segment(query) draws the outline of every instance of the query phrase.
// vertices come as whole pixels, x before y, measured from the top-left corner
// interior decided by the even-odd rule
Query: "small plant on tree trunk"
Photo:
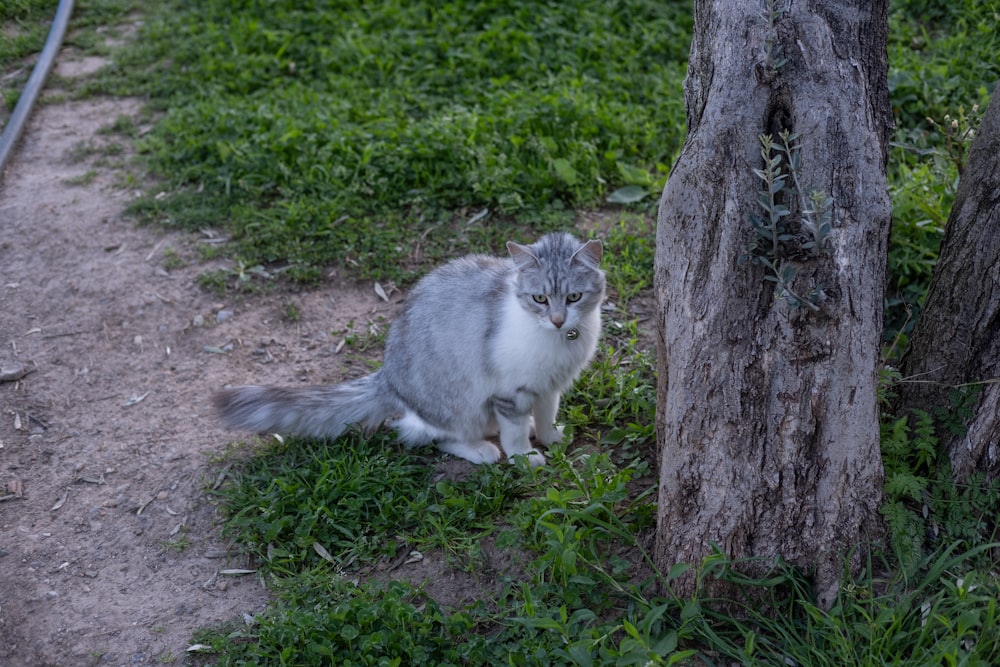
[[[752,214],[750,220],[753,227],[753,236],[741,261],[751,260],[764,266],[768,272],[764,279],[776,283],[775,293],[777,298],[786,300],[792,308],[805,307],[814,312],[819,312],[819,303],[823,297],[823,286],[813,286],[804,296],[800,296],[793,288],[798,262],[818,258],[829,251],[832,229],[833,199],[823,191],[816,189],[806,194],[800,183],[799,174],[800,153],[796,143],[797,135],[783,129],[777,143],[771,134],[761,134],[760,139],[764,169],[754,169],[755,174],[763,183],[764,189],[759,191],[758,204],[763,214]],[[792,208],[783,199],[799,211],[795,216]],[[787,182],[790,177],[792,182],[791,188]]]

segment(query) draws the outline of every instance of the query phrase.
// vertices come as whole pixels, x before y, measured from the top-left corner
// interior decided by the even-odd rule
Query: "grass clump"
[[[605,241],[605,255],[611,259],[605,265],[608,285],[621,312],[631,299],[651,288],[654,269],[655,246],[653,229],[646,216],[637,214],[623,214],[607,231]]]
[[[648,494],[632,498],[627,488],[636,471],[615,465],[607,453],[567,457],[560,447],[553,453],[551,470],[542,472],[523,466],[484,466],[463,482],[426,483],[427,464],[398,475],[410,462],[383,467],[379,494],[315,497],[322,483],[307,492],[289,489],[288,478],[306,479],[311,473],[274,471],[274,487],[285,490],[261,502],[255,500],[232,516],[229,526],[241,533],[245,516],[265,515],[260,524],[272,524],[264,505],[283,495],[289,499],[277,511],[288,518],[275,534],[254,536],[250,543],[267,558],[266,565],[278,597],[276,606],[256,619],[253,626],[221,628],[200,633],[196,640],[213,648],[216,665],[280,664],[294,657],[297,664],[383,664],[548,665],[600,664],[604,658],[690,656],[691,649],[677,650],[678,634],[669,628],[665,608],[654,611],[643,595],[632,563],[619,552],[608,558],[608,550],[639,549],[635,536],[649,529],[653,516]],[[393,555],[400,545],[392,540],[372,549],[376,536],[406,535],[413,545],[473,561],[477,572],[485,566],[467,545],[493,533],[498,548],[522,552],[526,561],[524,577],[504,571],[485,571],[481,585],[494,591],[464,608],[444,609],[417,584],[364,578],[374,562]],[[383,524],[381,514],[387,511],[384,488],[390,486],[407,498],[393,497],[407,519]],[[355,435],[324,456],[338,461],[352,458],[351,448],[370,456],[362,440]],[[257,474],[243,475],[226,496],[231,505],[245,497],[247,485],[259,487]],[[327,556],[305,545],[326,531]],[[367,507],[360,511],[344,508],[357,500]],[[500,516],[509,517],[511,523],[494,526]],[[336,527],[320,525],[335,517]],[[274,540],[264,550],[263,539]],[[309,465],[319,470],[329,464]]]
[[[392,582],[384,587],[362,585],[314,572],[278,592],[283,606],[259,619],[251,631],[233,628],[226,632],[203,633],[197,638],[202,644],[223,653],[216,665],[278,664],[315,665],[363,664],[380,665],[459,665],[478,664],[471,659],[486,652],[484,639],[468,633],[474,621],[467,614],[446,614],[437,603],[406,583]]]
[[[240,482],[223,492],[226,503],[235,509],[227,524],[230,532],[277,571],[288,573],[328,560],[339,567],[395,556],[403,549],[457,548],[457,544],[472,547],[474,539],[492,531],[491,517],[507,508],[519,492],[518,471],[512,467],[485,467],[477,470],[473,478],[465,482],[431,481],[433,469],[419,453],[402,451],[387,432],[368,437],[357,434],[332,442],[294,439],[266,456],[256,457],[240,472]]]
[[[19,101],[22,91],[32,72],[49,35],[60,0],[4,0],[0,5],[0,129],[5,124]],[[108,53],[109,49],[105,42],[107,35],[93,29],[117,24],[136,5],[135,0],[89,0],[85,3],[76,3],[69,30],[63,41],[64,46],[77,48],[86,53]],[[50,73],[49,84],[55,83],[61,88],[73,88],[72,82]],[[42,102],[56,102],[64,97],[60,94],[49,93]]]
[[[28,58],[42,50],[58,0],[13,0],[0,4],[0,36],[0,83],[0,130],[5,123],[20,99],[21,89],[29,78],[33,64]]]
[[[387,443],[352,435],[322,453],[277,450],[250,464],[253,474],[239,477],[238,486],[266,487],[265,476],[275,476],[274,488],[284,490],[234,513],[230,526],[241,532],[246,518],[262,514],[270,525],[269,503],[288,503],[275,511],[288,518],[276,535],[254,537],[249,543],[268,557],[265,566],[277,596],[275,605],[248,625],[203,631],[196,640],[212,647],[214,664],[342,664],[581,665],[626,664],[860,665],[995,664],[1000,657],[1000,643],[992,630],[999,620],[1000,583],[988,564],[999,545],[977,538],[959,543],[950,538],[923,546],[923,553],[901,567],[890,559],[871,557],[863,575],[847,580],[830,610],[818,608],[807,575],[778,561],[758,579],[742,575],[743,565],[716,552],[700,563],[658,573],[645,549],[655,516],[651,484],[634,484],[649,472],[634,460],[616,464],[613,452],[568,451],[564,445],[555,447],[545,468],[479,467],[464,483],[428,481],[430,466],[398,451],[385,454]],[[428,588],[433,585],[368,578],[373,564],[413,545],[439,553],[455,543],[479,542],[488,534],[499,549],[523,554],[523,566],[515,571],[489,569],[473,548],[450,549],[455,563],[468,559],[488,590],[475,602],[457,607],[439,605]],[[379,491],[341,500],[322,492],[322,475],[302,472],[302,464],[321,472],[356,456],[371,457],[381,472]],[[699,591],[685,600],[669,594],[670,580],[693,568],[700,583],[715,579],[736,584],[738,597],[717,600]],[[331,547],[327,557],[308,545],[325,530],[346,539],[320,537]],[[287,479],[305,480],[315,476],[312,490],[290,488]],[[245,491],[226,491],[227,502],[237,509]],[[393,488],[397,508],[386,508],[385,487]],[[403,515],[403,522],[381,520],[384,512]],[[336,528],[319,526],[335,516]],[[370,547],[381,539],[393,548]],[[311,447],[308,442],[295,442],[295,450]],[[407,546],[390,539],[405,534]],[[997,505],[979,508],[996,515]],[[403,457],[397,465],[383,457]]]
[[[893,207],[893,221],[887,289],[885,341],[898,340],[897,352],[901,353],[923,304],[969,143],[978,121],[979,110],[984,108],[1000,75],[1000,38],[995,28],[1000,15],[999,0],[944,2],[937,0],[894,0],[890,5],[889,45],[889,87],[896,129],[889,156],[888,175]]]
[[[769,577],[750,581],[736,574],[731,563],[720,555],[708,559],[702,568],[712,574],[739,583],[749,596],[745,601],[728,601],[722,609],[712,599],[701,602],[692,610],[688,627],[692,636],[712,647],[714,657],[744,665],[876,666],[888,664],[917,667],[928,665],[991,665],[1000,657],[1000,642],[990,628],[998,619],[997,594],[1000,590],[996,576],[985,576],[973,566],[973,560],[986,546],[972,552],[957,553],[946,548],[928,555],[920,564],[918,577],[886,580],[872,570],[887,564],[872,562],[862,578],[844,588],[829,612],[816,607],[806,579],[779,563]]]
[[[59,4],[59,0],[5,0],[0,6],[0,31],[5,36],[0,42],[0,70],[10,70],[27,64],[29,70],[35,63],[29,59],[41,52],[47,38]],[[90,0],[75,5],[71,24],[73,29],[64,40],[64,44],[80,47],[93,47],[97,42],[94,32],[79,30],[83,28],[107,27],[120,21],[136,4],[134,0]],[[27,80],[27,73],[22,79]]]
[[[142,202],[140,213],[187,229],[205,222],[198,201],[212,201],[214,221],[231,231],[246,264],[294,264],[293,278],[312,280],[319,276],[313,267],[348,261],[360,275],[388,279],[410,278],[419,265],[472,248],[499,247],[509,237],[565,225],[575,208],[596,206],[630,175],[663,172],[682,141],[683,111],[679,91],[685,63],[690,16],[687,3],[628,0],[611,5],[587,0],[555,4],[458,2],[440,5],[387,2],[375,7],[348,4],[306,7],[290,0],[266,3],[226,0],[192,3],[174,0],[151,12],[135,45],[96,85],[94,89],[148,94],[166,113],[142,145],[156,172],[169,179],[170,197]],[[464,225],[484,208],[489,214],[475,225]],[[414,236],[421,236],[420,257],[412,257]]]
[[[886,475],[885,491],[886,501],[882,509],[892,536],[892,544],[899,567],[905,574],[913,571],[929,552],[946,548],[960,551],[976,551],[981,545],[995,543],[1000,537],[1000,479],[988,480],[984,474],[976,473],[960,484],[952,480],[951,467],[944,445],[951,437],[964,435],[966,425],[972,418],[980,387],[974,386],[952,390],[948,407],[938,407],[932,412],[913,410],[901,415],[883,414],[881,429],[882,454]],[[976,564],[991,567],[996,563],[987,558]]]
[[[0,5],[0,26],[3,30],[4,39],[0,41],[0,69],[6,70],[20,63],[22,59],[41,51],[59,0],[11,0]]]

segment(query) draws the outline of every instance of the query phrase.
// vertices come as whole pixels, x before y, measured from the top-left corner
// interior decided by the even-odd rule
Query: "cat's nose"
[[[550,316],[550,320],[557,328],[561,328],[565,322],[565,318],[560,314],[554,314]]]

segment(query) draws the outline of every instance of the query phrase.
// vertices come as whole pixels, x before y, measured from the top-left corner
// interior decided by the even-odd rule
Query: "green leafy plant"
[[[989,665],[1000,657],[1000,640],[987,628],[997,621],[1000,610],[996,596],[1000,589],[995,577],[982,577],[971,565],[990,545],[964,552],[944,548],[920,560],[915,579],[882,580],[875,573],[885,566],[872,561],[862,577],[845,585],[831,610],[817,608],[805,577],[779,564],[766,578],[750,579],[737,575],[738,565],[722,561],[716,573],[739,582],[747,590],[749,602],[738,603],[738,612],[713,600],[704,600],[685,628],[693,638],[713,647],[713,655],[745,665],[768,665],[787,664],[824,666],[851,665],[870,666],[890,664],[916,667],[931,664]]]
[[[891,533],[896,556],[903,571],[910,572],[924,559],[927,553],[942,544],[974,549],[977,545],[996,539],[1000,526],[994,518],[1000,513],[1000,480],[987,481],[983,474],[972,475],[966,483],[958,484],[951,478],[951,469],[943,443],[951,437],[961,436],[976,404],[980,386],[972,385],[952,390],[948,408],[940,407],[932,411],[914,410],[903,416],[882,415],[881,444],[886,477],[885,488],[886,500],[882,510]]]
[[[893,151],[897,159],[892,168],[894,175],[890,183],[890,192],[893,202],[893,241],[889,253],[889,274],[885,335],[885,340],[900,339],[896,350],[901,353],[922,306],[924,297],[932,275],[944,229],[971,142],[980,121],[979,105],[974,103],[969,111],[961,104],[953,115],[946,113],[941,122],[927,117],[926,122],[930,129],[901,130]]]
[[[939,442],[931,415],[923,411],[914,411],[912,427],[910,417],[905,416],[894,420],[883,419],[881,441],[886,479],[885,485],[886,501],[881,510],[891,532],[899,561],[904,568],[911,568],[924,557],[925,526],[921,515],[925,506],[925,497],[930,481],[930,475],[939,457]]]
[[[1000,65],[994,56],[1000,44],[995,26],[1000,10],[997,0],[945,2],[937,0],[895,0],[890,8],[888,81],[896,128],[890,152],[888,170],[893,213],[887,289],[885,341],[898,340],[897,353],[902,353],[922,306],[957,184],[959,164],[963,163],[967,130],[975,126],[973,108],[984,108],[996,81],[1000,78]]]
[[[817,190],[806,192],[801,185],[799,176],[800,154],[796,141],[798,136],[784,129],[780,134],[777,142],[768,134],[760,135],[761,153],[764,163],[764,169],[754,169],[754,173],[763,183],[764,189],[759,191],[757,203],[763,214],[751,214],[752,235],[747,252],[740,260],[762,264],[768,272],[764,279],[775,283],[775,295],[793,307],[805,307],[814,312],[819,310],[818,304],[823,292],[822,286],[812,286],[804,296],[800,296],[793,287],[798,263],[805,257],[815,259],[828,252],[832,225],[833,200],[824,192]]]
[[[463,613],[446,614],[436,602],[405,582],[391,582],[384,587],[355,583],[314,572],[306,579],[318,589],[311,590],[298,586],[281,588],[280,595],[286,605],[256,618],[252,628],[231,628],[201,634],[196,638],[218,655],[216,665],[278,664],[315,665],[344,664],[399,665],[449,665],[486,664],[486,643],[482,637],[470,633],[474,625],[473,617]]]
[[[778,21],[788,10],[787,6],[779,4],[782,0],[766,0],[766,11],[762,12],[762,16],[768,27],[767,35],[765,39],[765,57],[768,71],[772,76],[778,73],[787,61],[782,48],[774,42],[777,34],[776,25]]]
[[[304,564],[329,560],[347,568],[353,562],[395,556],[401,548],[452,548],[461,543],[472,552],[472,540],[493,531],[488,517],[506,507],[521,491],[518,468],[480,468],[472,479],[462,483],[442,481],[429,485],[430,468],[416,455],[400,450],[389,433],[379,433],[367,438],[358,433],[332,442],[291,439],[275,448],[270,456],[256,457],[235,476],[235,482],[219,491],[234,510],[227,522],[227,530],[265,559],[269,566],[287,573]]]
[[[609,287],[617,297],[619,309],[623,310],[629,301],[651,286],[655,251],[655,247],[645,216],[622,216],[617,224],[608,230],[606,238],[605,265]]]
[[[609,448],[619,460],[626,461],[638,455],[640,460],[633,465],[641,465],[653,448],[655,440],[654,419],[656,403],[655,362],[650,351],[642,349],[635,321],[623,322],[612,320],[607,325],[607,339],[614,343],[600,347],[595,361],[583,372],[579,381],[564,397],[564,419],[568,428],[576,434],[588,434],[603,447]]]

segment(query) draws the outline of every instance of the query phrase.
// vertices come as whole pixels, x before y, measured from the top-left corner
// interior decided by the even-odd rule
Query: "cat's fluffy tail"
[[[225,389],[214,396],[214,403],[225,427],[234,430],[302,435],[304,436],[334,438],[340,435],[350,426],[356,424],[366,428],[375,428],[394,414],[394,406],[388,404],[385,391],[376,373],[344,384],[328,386],[278,387],[242,386]]]

